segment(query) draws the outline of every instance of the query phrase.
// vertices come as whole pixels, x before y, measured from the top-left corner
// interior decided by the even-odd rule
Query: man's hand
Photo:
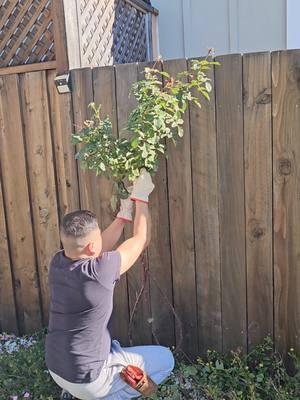
[[[128,199],[121,199],[120,202],[121,203],[120,207],[120,211],[118,213],[116,217],[128,222],[132,222],[132,216],[133,202],[131,199],[127,198]]]
[[[132,222],[132,221],[133,201],[128,197],[127,199],[121,199],[120,202],[120,210],[118,213],[116,217],[128,222]],[[133,186],[131,186],[127,188],[127,190],[129,193],[130,194],[132,192]]]
[[[132,217],[133,201],[128,198],[120,201],[120,209],[115,219],[102,233],[102,252],[111,251],[120,238],[124,228],[126,222],[132,222]],[[132,185],[127,189],[130,194],[132,190]]]
[[[149,200],[149,198],[148,198],[150,194],[153,190],[155,186],[152,181],[150,173],[144,168],[142,168],[140,172],[140,176],[134,181],[132,193],[130,197],[131,200],[140,201],[148,204]]]

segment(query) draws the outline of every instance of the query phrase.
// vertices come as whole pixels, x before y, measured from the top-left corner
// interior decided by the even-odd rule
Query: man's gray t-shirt
[[[62,378],[72,383],[88,383],[96,380],[111,349],[111,336],[108,325],[113,310],[113,290],[116,281],[120,279],[121,256],[118,251],[105,252],[97,258],[82,259],[74,261],[66,257],[62,249],[53,258],[50,264],[48,281],[50,290],[50,307],[48,331],[46,338],[46,353],[45,358],[47,367]]]

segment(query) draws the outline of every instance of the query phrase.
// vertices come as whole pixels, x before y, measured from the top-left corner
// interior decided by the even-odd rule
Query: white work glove
[[[150,202],[149,201],[148,196],[153,190],[155,186],[152,181],[152,179],[150,173],[144,168],[142,168],[140,172],[140,176],[134,180],[132,193],[131,194],[130,198],[131,200],[140,201],[146,203]]]
[[[128,222],[132,222],[133,202],[129,197],[126,199],[121,199],[120,202],[120,209],[116,217],[117,218],[119,218]],[[132,192],[133,186],[131,186],[126,189],[128,190],[129,194]]]

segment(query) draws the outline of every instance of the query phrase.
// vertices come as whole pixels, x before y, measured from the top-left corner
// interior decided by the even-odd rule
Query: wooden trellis
[[[4,0],[0,10],[0,66],[2,67],[36,63],[47,61],[55,60],[53,28],[53,23],[51,9],[52,2],[49,0]]]
[[[148,60],[152,59],[152,17],[158,13],[151,5],[149,1],[139,0],[79,0],[75,1],[63,0],[4,0],[0,8],[0,74],[50,68],[56,68],[58,73],[71,69],[83,67],[91,67]],[[8,70],[7,67],[18,67],[13,70]]]
[[[116,64],[128,62],[145,61],[149,55],[147,51],[150,47],[147,21],[148,15],[143,11],[138,9],[124,0],[98,0],[92,1],[84,0],[81,5],[79,18],[80,30],[82,39],[81,52],[83,64],[95,66]]]

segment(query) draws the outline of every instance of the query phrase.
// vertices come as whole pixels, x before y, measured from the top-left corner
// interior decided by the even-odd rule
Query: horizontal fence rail
[[[184,136],[176,146],[167,142],[168,160],[161,156],[159,170],[154,178],[155,188],[149,200],[152,219],[152,238],[145,257],[138,260],[116,285],[114,299],[113,332],[123,345],[128,345],[128,331],[133,309],[144,280],[145,265],[154,278],[146,281],[145,290],[133,317],[132,336],[134,344],[158,343],[170,346],[178,344],[183,336],[182,349],[189,355],[205,354],[209,347],[223,352],[238,347],[248,351],[270,334],[278,350],[285,354],[291,346],[300,352],[300,270],[299,266],[300,218],[300,99],[300,50],[217,56],[220,65],[210,71],[214,89],[210,102],[202,100],[202,109],[190,104],[184,119]],[[135,105],[134,97],[127,98],[131,84],[142,78],[141,71],[152,63],[134,63],[112,66],[71,70],[72,93],[58,94],[54,85],[55,70],[49,70],[0,76],[0,179],[0,330],[21,333],[30,332],[48,323],[49,301],[47,281],[49,259],[60,247],[58,227],[61,217],[67,212],[80,208],[96,211],[102,230],[115,218],[110,206],[112,183],[104,177],[80,168],[74,158],[76,149],[71,143],[71,135],[90,115],[89,102],[102,103],[101,116],[109,115],[116,135],[124,128],[129,114]],[[173,74],[190,67],[190,59],[164,61],[157,66]],[[132,226],[127,225],[122,240],[132,235]],[[173,315],[172,306],[181,322],[181,326]]]

